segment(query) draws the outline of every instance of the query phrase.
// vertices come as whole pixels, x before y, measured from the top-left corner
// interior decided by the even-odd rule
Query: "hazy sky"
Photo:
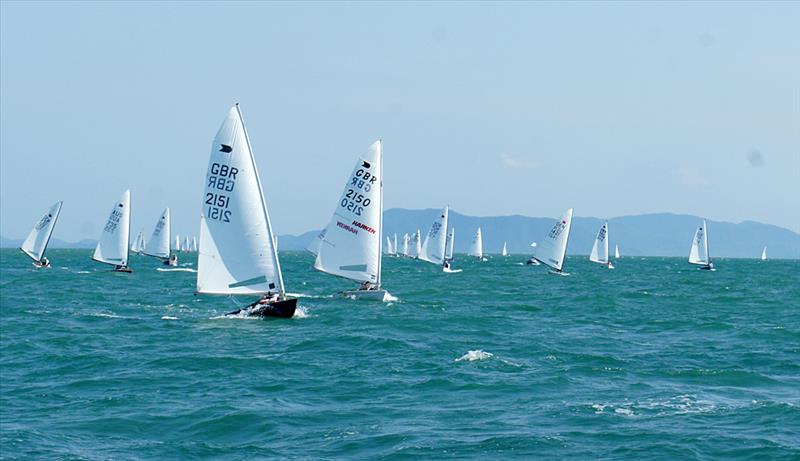
[[[448,203],[461,214],[555,216],[574,206],[576,215],[604,217],[664,211],[702,215],[715,220],[755,220],[800,230],[800,3],[453,3],[132,3],[2,2],[0,9],[0,234],[23,238],[51,203],[66,201],[55,237],[70,240],[98,237],[111,205],[127,187],[132,190],[133,233],[143,228],[149,234],[164,206],[171,206],[174,232],[197,234],[203,183],[212,138],[231,104],[240,102],[256,155],[274,227],[278,233],[298,233],[325,225],[356,158],[377,138],[384,138],[386,207],[437,208]]]

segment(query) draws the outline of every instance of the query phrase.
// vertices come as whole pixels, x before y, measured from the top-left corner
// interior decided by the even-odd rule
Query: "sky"
[[[98,238],[112,205],[126,188],[132,191],[132,232],[150,232],[164,207],[172,209],[173,233],[198,234],[203,186],[211,142],[230,105],[240,103],[256,157],[273,226],[278,234],[297,234],[326,225],[356,159],[377,139],[384,139],[385,208],[438,208],[446,204],[463,214],[479,216],[519,215],[556,217],[572,206],[577,216],[611,217],[656,212],[688,213],[724,221],[756,220],[800,231],[800,11],[798,2],[420,3],[8,2],[0,2],[0,235],[23,239],[51,203],[66,201],[54,237],[69,241]]]

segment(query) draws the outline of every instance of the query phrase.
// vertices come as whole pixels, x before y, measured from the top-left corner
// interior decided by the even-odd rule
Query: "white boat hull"
[[[343,297],[352,299],[357,300],[362,300],[385,301],[390,298],[388,291],[383,289],[377,290],[348,290],[341,293]]]
[[[443,272],[448,273],[457,273],[462,272],[462,269],[452,269],[444,267],[443,268]]]

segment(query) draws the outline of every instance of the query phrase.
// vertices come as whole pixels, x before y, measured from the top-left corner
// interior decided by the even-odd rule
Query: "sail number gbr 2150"
[[[230,222],[231,216],[231,212],[228,208],[230,201],[230,195],[224,193],[234,191],[236,176],[238,173],[238,169],[224,164],[212,163],[206,189],[205,200],[205,214],[207,219],[225,222]]]
[[[378,178],[363,168],[359,168],[348,184],[348,188],[339,205],[358,216],[361,216],[365,208],[369,207],[371,203],[371,199],[358,191],[369,193],[374,185],[376,185]]]

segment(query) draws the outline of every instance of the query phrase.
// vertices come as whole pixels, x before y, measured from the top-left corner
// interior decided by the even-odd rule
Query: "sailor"
[[[374,289],[373,285],[368,281],[364,281],[359,288],[359,290],[366,290],[364,291],[372,290]]]
[[[450,264],[449,260],[445,260],[444,264],[444,268],[449,269],[450,269]]]
[[[40,267],[47,268],[45,267],[50,267],[50,265],[49,260],[45,257],[43,257],[40,261]]]
[[[177,263],[178,259],[176,254],[172,254],[166,264],[170,266],[177,266]]]

